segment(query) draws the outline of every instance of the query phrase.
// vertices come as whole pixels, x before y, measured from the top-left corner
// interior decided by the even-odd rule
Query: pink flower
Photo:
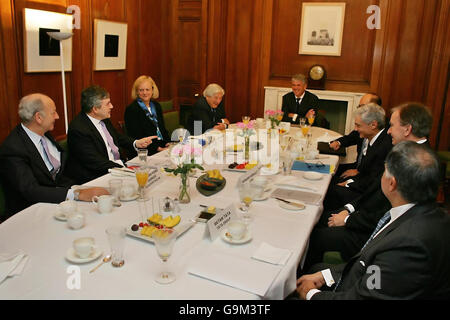
[[[244,129],[246,128],[246,126],[243,122],[239,122],[235,124],[239,127],[237,128]]]

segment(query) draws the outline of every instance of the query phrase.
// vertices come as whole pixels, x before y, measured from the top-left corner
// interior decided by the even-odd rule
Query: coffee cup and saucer
[[[123,201],[131,201],[136,200],[139,196],[138,192],[137,191],[137,186],[136,186],[133,184],[128,183],[123,185],[120,194],[120,200]]]
[[[57,204],[56,210],[54,216],[54,218],[60,221],[67,221],[69,215],[77,211],[77,205],[76,201],[72,200],[69,200],[62,202],[58,205]]]
[[[90,237],[82,237],[84,238],[79,238],[73,241],[73,245],[67,252],[65,257],[68,261],[73,263],[80,264],[87,263],[95,260],[101,256],[103,252],[96,246],[94,238]]]
[[[229,243],[232,244],[243,244],[249,242],[252,238],[251,234],[246,225],[243,221],[237,220],[233,220],[228,223],[228,224],[226,229],[222,232],[222,236],[221,236],[224,241]]]

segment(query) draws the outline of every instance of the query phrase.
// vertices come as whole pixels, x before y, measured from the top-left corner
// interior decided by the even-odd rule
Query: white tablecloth
[[[94,203],[78,202],[79,207],[86,217],[86,226],[79,230],[69,229],[65,223],[55,219],[54,215],[57,205],[41,203],[30,207],[15,215],[0,225],[0,252],[21,250],[30,256],[22,275],[7,279],[0,286],[0,299],[275,299],[282,299],[294,290],[296,285],[296,269],[305,252],[310,233],[322,211],[322,207],[307,205],[303,211],[290,211],[280,208],[276,200],[270,198],[264,201],[252,202],[250,211],[255,215],[250,227],[253,239],[246,244],[232,245],[219,238],[212,242],[205,235],[205,223],[198,223],[176,240],[173,253],[168,262],[168,268],[176,274],[176,281],[167,285],[159,285],[153,278],[162,270],[163,265],[152,243],[127,236],[125,240],[125,265],[121,268],[114,268],[108,262],[92,274],[88,272],[100,262],[101,258],[85,264],[74,265],[64,258],[74,239],[87,236],[94,237],[99,248],[106,254],[110,251],[105,229],[110,225],[120,225],[130,228],[132,224],[141,221],[137,201],[124,202],[110,214],[99,214]],[[285,266],[276,266],[280,271],[265,295],[261,296],[189,274],[188,270],[198,257],[210,254],[222,254],[244,259],[251,259],[253,263],[266,263],[250,258],[264,241],[274,247],[291,250],[292,254]],[[240,198],[235,184],[242,173],[225,171],[223,166],[208,167],[204,169],[219,168],[226,179],[226,187],[213,197],[202,196],[195,188],[196,177],[190,178],[192,203],[181,205],[182,222],[191,219],[201,211],[199,204],[224,208],[232,204],[238,207]],[[176,199],[180,178],[163,174],[161,182],[146,189],[146,195],[155,199],[155,209],[158,200],[166,196]],[[292,176],[317,189],[324,196],[332,175],[325,175],[323,179],[318,181],[305,180],[301,172],[293,171]],[[107,186],[112,176],[108,174],[86,184],[92,186]],[[166,153],[159,153],[149,160],[160,162],[169,161]],[[74,288],[70,283],[78,270],[80,274],[80,289]],[[339,157],[329,156],[321,162],[337,165]],[[270,176],[272,182],[283,181],[286,177],[280,175]],[[134,177],[122,177],[128,181],[135,182]],[[253,271],[242,268],[242,273],[250,273]],[[234,268],[241,268],[237,263]]]

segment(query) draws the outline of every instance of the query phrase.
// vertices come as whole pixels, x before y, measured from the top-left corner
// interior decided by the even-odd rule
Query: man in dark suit
[[[357,147],[357,161],[353,163],[339,165],[338,169],[332,179],[332,183],[337,183],[340,178],[346,178],[357,174],[357,170],[358,162],[362,157],[362,146],[368,143],[367,139],[361,138],[359,133],[357,130],[353,130],[352,132],[331,142],[330,143],[330,148],[337,150],[351,146],[356,145]],[[382,100],[377,94],[373,93],[366,93],[361,99],[358,108],[370,103],[374,103],[382,107]]]
[[[194,105],[190,119],[188,122],[188,129],[191,134],[195,135],[199,135],[210,129],[224,130],[228,127],[230,123],[226,116],[223,99],[225,92],[223,88],[217,84],[208,84],[203,93],[203,97],[199,98]]]
[[[347,204],[336,213],[335,211],[325,212],[322,216],[318,225],[314,228],[310,238],[310,243],[303,269],[307,271],[311,266],[322,261],[323,254],[327,251],[339,251],[344,261],[346,261],[360,250],[375,228],[379,219],[383,216],[385,212],[391,208],[391,204],[382,192],[380,181],[376,181],[366,190],[362,196]],[[424,105],[416,103],[408,103],[393,109],[388,132],[392,137],[393,143],[395,145],[403,141],[411,141],[421,144],[429,145],[427,141],[427,137],[431,131],[432,121],[431,111]]]
[[[386,158],[386,166],[381,181],[382,191],[393,207],[379,220],[376,228],[361,250],[345,264],[331,266],[327,269],[323,265],[312,268],[320,271],[300,277],[297,281],[297,294],[302,299],[450,299],[450,278],[447,273],[450,268],[450,251],[447,246],[450,241],[450,216],[435,204],[440,179],[439,161],[436,155],[428,146],[410,141],[403,141],[396,145]],[[322,291],[332,289],[333,291]]]
[[[319,104],[319,100],[317,96],[307,91],[306,92],[307,84],[307,80],[305,76],[301,74],[298,74],[293,76],[291,80],[292,88],[292,92],[288,93],[283,96],[282,105],[282,111],[284,112],[282,121],[287,122],[294,124],[299,124],[300,118],[307,118],[311,116],[316,117]]]
[[[370,103],[357,109],[355,113],[355,130],[359,132],[361,138],[366,138],[368,142],[362,152],[362,156],[357,167],[357,174],[353,176],[348,176],[341,182],[330,186],[324,201],[324,207],[325,211],[337,209],[361,195],[373,182],[378,180],[383,171],[385,157],[392,148],[392,141],[385,128],[385,110],[376,104]]]
[[[103,88],[96,86],[92,86],[83,90],[81,96],[81,104],[82,110],[73,120],[69,125],[68,136],[68,144],[70,152],[68,163],[69,171],[71,177],[81,184],[101,176],[108,173],[108,169],[118,167],[123,167],[124,165],[119,148],[124,148],[130,152],[134,148],[146,148],[156,136],[146,137],[138,140],[134,140],[127,136],[118,133],[110,121],[112,106],[109,93]]]
[[[74,191],[70,188],[75,182],[66,176],[66,162],[67,154],[55,140],[50,133],[54,128],[55,120],[59,119],[55,104],[51,98],[42,94],[32,94],[22,98],[19,105],[19,116],[22,123],[13,129],[0,148],[0,173],[5,194],[6,206],[6,218],[38,202],[59,203],[67,199],[89,201],[96,195],[109,194],[104,188],[93,188]]]

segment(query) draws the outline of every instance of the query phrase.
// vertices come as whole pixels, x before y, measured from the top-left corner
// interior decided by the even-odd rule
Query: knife
[[[273,197],[276,199],[283,202],[296,207],[300,208],[304,208],[305,206],[302,204],[293,202],[283,199],[277,197]]]

